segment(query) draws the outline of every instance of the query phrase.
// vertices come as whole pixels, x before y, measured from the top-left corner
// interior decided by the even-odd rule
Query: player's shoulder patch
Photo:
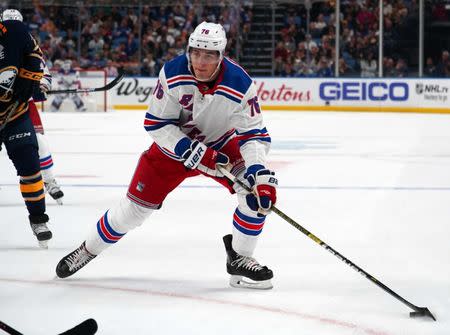
[[[164,66],[164,73],[166,78],[167,84],[169,89],[182,85],[197,85],[194,77],[188,68],[188,63],[187,58],[185,54],[184,54],[175,58],[168,62]]]
[[[17,76],[19,71],[18,70],[15,66],[8,66],[1,69],[0,70],[0,101],[5,102],[9,102],[11,99],[13,90],[12,90],[15,79]]]

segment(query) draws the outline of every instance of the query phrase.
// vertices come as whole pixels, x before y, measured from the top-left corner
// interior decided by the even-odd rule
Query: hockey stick
[[[11,335],[23,335],[23,334],[14,329],[8,325],[0,321],[0,329],[1,329],[7,333]]]
[[[120,70],[116,78],[106,85],[102,87],[94,88],[88,88],[72,89],[54,90],[50,90],[45,93],[48,94],[69,94],[73,93],[77,94],[84,93],[97,92],[106,91],[112,88],[116,85],[123,79],[124,75],[124,74],[123,70]]]
[[[436,321],[436,319],[427,307],[419,307],[411,303],[392,290],[374,277],[348,259],[303,227],[280,210],[276,206],[272,205],[271,210],[294,227],[342,261],[376,285],[392,296],[412,309],[415,312],[410,312],[410,317],[428,317]],[[227,180],[234,184],[235,183],[244,188],[247,192],[252,193],[251,187],[249,187],[223,167],[218,165],[219,172],[222,172]]]
[[[58,335],[93,335],[97,332],[98,328],[97,322],[93,319],[91,318],[86,320],[74,327]],[[11,335],[24,335],[1,321],[0,321],[0,329],[4,330],[7,333]]]
[[[97,322],[93,319],[91,318],[84,321],[78,325],[58,335],[92,335],[96,333],[98,329],[98,327]]]

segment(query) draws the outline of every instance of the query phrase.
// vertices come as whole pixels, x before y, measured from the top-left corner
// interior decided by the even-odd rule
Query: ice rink
[[[418,306],[426,306],[437,316],[438,322],[409,318],[410,309],[362,276],[274,214],[268,217],[255,254],[256,259],[274,270],[274,289],[267,291],[233,289],[228,285],[222,236],[230,232],[235,199],[219,185],[201,176],[188,180],[170,195],[159,212],[154,213],[144,225],[128,234],[75,275],[65,280],[54,280],[56,263],[81,243],[89,230],[106,210],[124,197],[139,155],[151,142],[142,125],[145,112],[120,112],[83,114],[45,113],[42,117],[53,155],[55,174],[66,196],[62,207],[47,196],[47,206],[53,238],[47,250],[40,250],[29,226],[15,171],[4,150],[0,154],[0,319],[26,334],[57,334],[88,318],[95,318],[99,325],[98,334],[186,334],[355,335],[449,335],[450,328],[450,115],[349,113],[265,112],[265,121],[273,141],[268,163],[277,173],[280,182],[278,208],[403,297]]]

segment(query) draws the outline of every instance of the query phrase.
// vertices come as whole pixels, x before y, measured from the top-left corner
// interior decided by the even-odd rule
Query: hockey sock
[[[251,216],[250,213],[244,214],[238,206],[233,216],[233,236],[232,245],[234,250],[238,253],[245,256],[252,256],[254,250],[255,250],[258,237],[262,230],[265,222],[265,216],[258,216],[254,211]]]
[[[50,152],[48,143],[45,136],[43,134],[37,133],[36,135],[37,137],[39,149],[39,154],[40,166],[44,182],[48,182],[54,179],[53,171],[52,166],[53,168],[53,162],[51,152]]]
[[[44,185],[40,171],[30,176],[20,176],[20,189],[27,208],[30,215],[41,215],[45,213],[45,200]]]
[[[127,198],[123,198],[119,204],[106,212],[92,229],[86,241],[86,249],[92,254],[97,255],[110,246],[117,242],[129,231],[141,225],[144,221],[154,210],[139,206],[132,202]]]

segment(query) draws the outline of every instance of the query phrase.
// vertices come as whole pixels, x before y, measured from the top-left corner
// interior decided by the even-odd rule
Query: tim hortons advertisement
[[[305,103],[310,102],[312,98],[312,89],[305,85],[299,87],[297,79],[290,79],[276,80],[269,78],[267,79],[258,79],[254,81],[259,101],[261,106],[270,105],[274,106],[295,105],[299,105]],[[115,109],[142,109],[146,108],[154,88],[157,82],[157,78],[130,77],[124,79],[115,87],[110,91],[109,102]]]
[[[448,104],[450,100],[450,80],[440,79],[382,79],[374,78],[370,79],[356,78],[341,79],[325,78],[255,78],[254,82],[259,101],[263,110],[300,111],[324,111],[413,112],[427,112],[450,113],[450,108]],[[123,110],[132,109],[146,109],[150,100],[151,95],[157,82],[157,78],[131,77],[126,77],[115,87],[108,92],[108,104],[111,109]]]

